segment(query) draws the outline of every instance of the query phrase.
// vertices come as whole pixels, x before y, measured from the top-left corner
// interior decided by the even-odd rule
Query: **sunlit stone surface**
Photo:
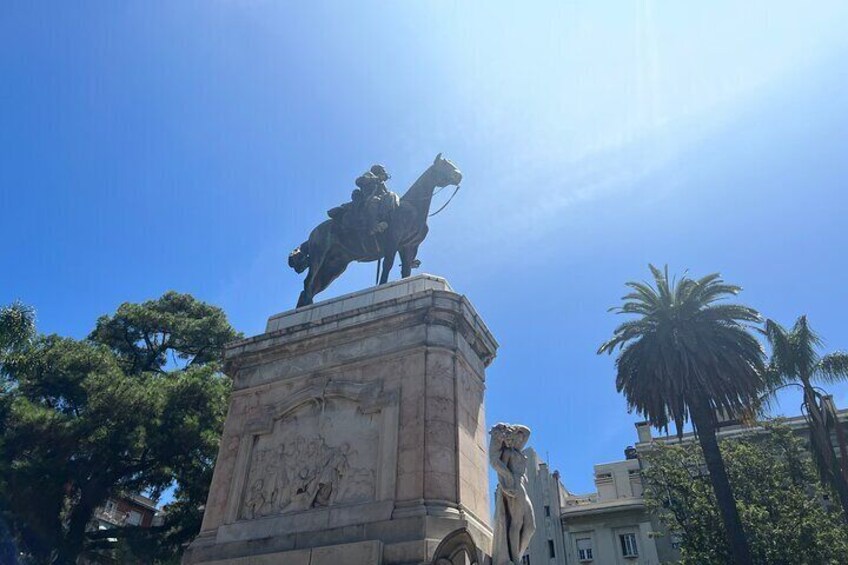
[[[270,317],[266,333],[228,346],[226,371],[233,379],[233,392],[200,535],[187,550],[183,563],[381,564],[422,563],[472,563],[490,555],[491,541],[486,425],[484,415],[484,372],[498,346],[470,303],[439,277],[420,275]]]

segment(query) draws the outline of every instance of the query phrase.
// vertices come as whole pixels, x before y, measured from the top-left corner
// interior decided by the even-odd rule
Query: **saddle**
[[[330,209],[327,213],[334,225],[334,230],[345,247],[360,254],[382,256],[384,247],[382,233],[371,233],[365,218],[354,208],[356,204],[348,202]]]

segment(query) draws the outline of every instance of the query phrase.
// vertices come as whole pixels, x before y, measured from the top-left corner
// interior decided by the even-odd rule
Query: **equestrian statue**
[[[409,277],[412,269],[421,265],[416,257],[418,249],[428,233],[427,218],[435,189],[455,185],[457,191],[463,176],[457,167],[439,153],[431,165],[400,198],[386,187],[385,183],[390,177],[383,166],[375,165],[355,181],[357,188],[352,192],[351,201],[327,211],[330,218],[313,229],[308,239],[289,254],[288,263],[298,274],[309,269],[296,307],[312,304],[315,296],[329,286],[353,261],[364,262],[378,261],[378,284],[386,284],[396,256],[400,256],[402,278]]]

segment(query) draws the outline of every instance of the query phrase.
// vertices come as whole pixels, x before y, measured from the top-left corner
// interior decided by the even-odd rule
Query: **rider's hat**
[[[387,180],[391,178],[384,166],[377,164],[371,167],[370,172],[376,176],[382,181]]]

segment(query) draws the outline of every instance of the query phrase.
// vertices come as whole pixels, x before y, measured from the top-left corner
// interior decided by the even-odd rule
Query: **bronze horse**
[[[456,166],[439,154],[431,165],[415,182],[400,199],[399,205],[392,213],[388,220],[389,227],[381,234],[371,235],[345,228],[341,223],[331,219],[325,221],[312,230],[308,239],[290,254],[288,263],[298,274],[309,269],[296,307],[312,304],[314,296],[329,286],[353,261],[368,262],[383,260],[379,283],[386,283],[396,255],[400,254],[402,278],[409,277],[412,269],[420,264],[416,257],[419,246],[428,233],[427,219],[435,187],[458,186],[463,176]]]

